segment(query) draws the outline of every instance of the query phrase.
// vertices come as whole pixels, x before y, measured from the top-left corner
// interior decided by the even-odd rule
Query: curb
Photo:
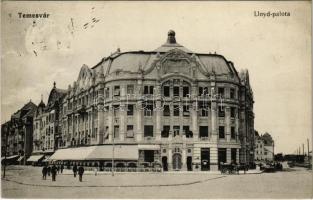
[[[25,183],[13,180],[8,179],[6,178],[1,180],[3,180],[16,183],[21,185],[25,185],[39,187],[54,187],[61,188],[59,187],[67,188],[72,187],[70,188],[79,187],[95,187],[93,188],[102,187],[106,187],[110,188],[119,187],[125,188],[138,187],[161,187],[178,186],[182,186],[191,185],[199,183],[203,183],[208,181],[213,180],[224,178],[227,176],[218,176],[220,177],[211,178],[203,180],[195,181],[187,183],[169,184],[161,184],[143,185],[101,185],[89,185],[85,186],[81,185],[53,185],[37,184]]]

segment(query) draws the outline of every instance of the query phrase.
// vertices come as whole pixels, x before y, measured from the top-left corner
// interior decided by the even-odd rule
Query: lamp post
[[[3,178],[5,178],[6,167],[7,157],[7,149],[8,135],[8,129],[6,123],[5,124],[4,128],[5,142],[5,154],[4,163],[3,174]]]

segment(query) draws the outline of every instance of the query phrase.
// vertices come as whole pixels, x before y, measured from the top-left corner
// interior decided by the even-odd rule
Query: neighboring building
[[[274,141],[271,136],[270,134],[266,133],[263,135],[259,135],[257,131],[255,131],[255,160],[260,161],[273,161],[274,159]]]
[[[2,144],[1,142],[2,150],[2,156],[6,156],[3,153],[5,153],[5,146],[7,145],[6,157],[10,157],[15,156],[19,156],[18,160],[21,164],[25,163],[25,158],[27,158],[31,155],[33,144],[32,146],[33,130],[33,119],[36,108],[36,105],[30,101],[26,104],[19,110],[11,116],[11,120],[2,125],[2,134],[1,132],[2,140]]]
[[[47,105],[41,100],[36,110],[34,120],[33,149],[33,153],[32,157],[27,161],[32,162],[36,162],[40,160],[45,159],[52,155],[57,148],[57,144],[61,135],[61,127],[59,123],[61,121],[59,118],[60,105],[62,100],[66,93],[66,90],[56,88],[56,84],[55,81],[49,96]]]

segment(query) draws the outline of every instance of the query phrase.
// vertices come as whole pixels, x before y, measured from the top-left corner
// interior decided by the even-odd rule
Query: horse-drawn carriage
[[[239,171],[242,170],[244,171],[244,173],[248,170],[248,166],[244,164],[228,163],[220,163],[220,170],[222,174],[239,174]]]

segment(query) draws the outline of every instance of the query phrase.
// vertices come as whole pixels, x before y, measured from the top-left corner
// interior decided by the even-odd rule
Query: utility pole
[[[5,125],[4,128],[5,142],[5,154],[4,163],[3,174],[3,178],[5,178],[6,167],[7,157],[7,150],[8,136],[8,129],[6,123],[3,125]]]

